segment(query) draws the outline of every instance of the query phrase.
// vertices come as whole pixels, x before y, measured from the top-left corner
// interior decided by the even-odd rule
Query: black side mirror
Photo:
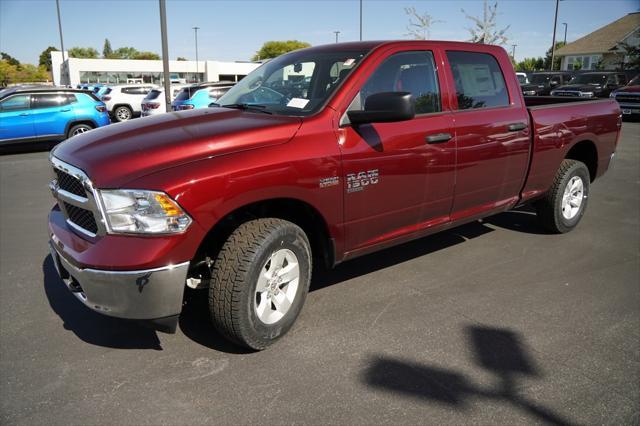
[[[410,92],[382,92],[371,95],[366,98],[364,110],[351,111],[347,112],[350,122],[355,125],[368,123],[383,122],[394,122],[410,120],[415,117],[415,101]]]

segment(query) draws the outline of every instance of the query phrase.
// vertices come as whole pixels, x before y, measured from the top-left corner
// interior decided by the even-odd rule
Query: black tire
[[[69,129],[69,130],[67,134],[67,139],[78,134],[84,133],[88,131],[93,129],[94,127],[88,124],[78,124],[73,126]]]
[[[535,205],[539,221],[544,228],[554,233],[565,233],[570,231],[577,226],[586,210],[589,192],[590,176],[589,171],[585,164],[576,160],[563,160],[550,189],[543,199],[539,200]],[[574,177],[580,177],[583,186],[582,199],[579,209],[575,215],[570,218],[563,216],[563,198],[565,190],[568,184]]]
[[[121,105],[114,109],[113,113],[114,119],[118,122],[122,122],[127,121],[133,118],[133,113],[130,107],[123,105]]]
[[[236,343],[254,350],[263,350],[287,333],[299,315],[307,295],[311,278],[311,251],[308,239],[303,230],[293,223],[281,219],[265,218],[246,222],[239,226],[229,237],[217,255],[211,272],[212,278],[209,290],[209,307],[212,321],[218,331]],[[298,286],[290,306],[282,318],[271,324],[264,323],[258,316],[257,309],[259,296],[255,293],[259,276],[268,265],[273,253],[279,250],[289,250],[296,256],[299,270]]]

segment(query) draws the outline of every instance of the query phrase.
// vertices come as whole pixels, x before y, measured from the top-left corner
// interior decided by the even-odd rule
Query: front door
[[[411,92],[416,102],[416,116],[413,120],[391,123],[378,123],[353,126],[343,120],[340,130],[342,158],[343,159],[346,251],[358,250],[405,235],[430,225],[448,221],[452,202],[455,161],[455,144],[450,113],[443,111],[433,52],[424,50],[394,52],[381,62],[363,85],[348,109],[362,109],[368,96],[376,93],[394,91]]]
[[[75,119],[75,114],[70,104],[70,96],[75,99],[74,95],[62,93],[40,93],[32,95],[32,114],[34,118],[34,125],[37,137],[47,137],[64,135],[67,129],[67,124],[71,122]]]
[[[30,138],[35,136],[33,120],[30,109],[30,94],[17,94],[0,101],[0,141],[16,139]]]

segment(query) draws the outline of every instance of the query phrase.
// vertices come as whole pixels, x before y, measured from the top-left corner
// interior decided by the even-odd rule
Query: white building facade
[[[51,51],[53,81],[55,85],[68,85],[75,86],[82,83],[103,83],[116,84],[151,83],[159,85],[163,83],[163,64],[161,60],[90,59],[68,58],[66,51],[64,62],[61,51]],[[181,83],[186,83],[228,81],[238,81],[261,64],[254,62],[189,61],[169,61],[170,77],[172,82]]]

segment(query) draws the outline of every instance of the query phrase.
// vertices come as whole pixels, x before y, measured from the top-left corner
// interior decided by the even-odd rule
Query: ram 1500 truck
[[[216,107],[165,114],[103,128],[74,137],[58,146],[50,156],[55,177],[50,186],[57,203],[49,214],[50,248],[57,270],[72,293],[89,308],[110,316],[147,321],[174,332],[186,287],[206,288],[212,323],[226,338],[260,351],[285,334],[300,314],[310,284],[313,260],[331,266],[359,256],[530,203],[536,207],[542,226],[561,234],[575,228],[586,210],[590,184],[607,170],[615,151],[621,125],[620,110],[614,99],[574,102],[570,99],[533,98],[527,106],[508,56],[502,48],[479,44],[421,41],[381,42],[369,41],[321,46],[291,52],[263,64],[221,97]]]

